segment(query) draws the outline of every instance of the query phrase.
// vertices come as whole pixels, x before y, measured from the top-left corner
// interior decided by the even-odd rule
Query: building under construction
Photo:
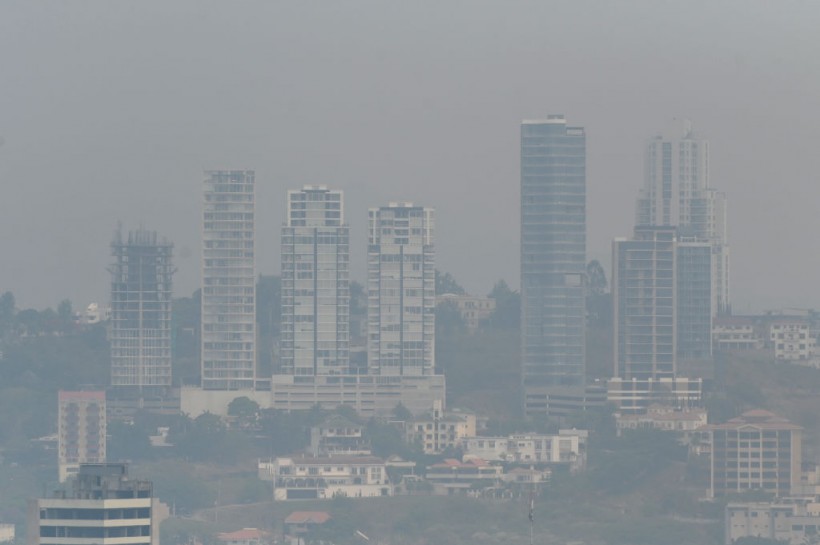
[[[159,239],[156,233],[141,229],[129,232],[126,239],[118,229],[111,245],[113,262],[109,270],[111,274],[111,323],[110,334],[111,356],[111,385],[114,392],[126,397],[165,397],[172,384],[171,326],[172,310],[172,277],[175,270],[172,265],[172,255],[173,245],[165,239]]]

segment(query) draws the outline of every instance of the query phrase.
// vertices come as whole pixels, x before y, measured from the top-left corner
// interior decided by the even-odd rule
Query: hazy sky
[[[519,284],[519,122],[557,112],[588,131],[588,255],[609,263],[611,238],[631,234],[645,140],[676,116],[686,116],[711,144],[712,184],[728,193],[734,311],[785,306],[820,307],[820,253],[815,242],[820,225],[820,47],[820,2],[803,1],[663,2],[416,0],[287,1],[117,0],[59,2],[0,0],[0,206],[0,291],[13,290],[21,307],[54,306],[66,296],[78,307],[108,299],[109,242],[119,220],[127,230],[143,225],[175,241],[177,256],[176,294],[189,295],[199,284],[200,206],[203,169],[254,168],[257,173],[257,251],[259,273],[279,274],[279,235],[286,188],[322,183],[345,190],[354,279],[364,280],[366,208],[399,199],[436,207],[438,267],[454,274],[471,292],[486,293],[497,278]]]

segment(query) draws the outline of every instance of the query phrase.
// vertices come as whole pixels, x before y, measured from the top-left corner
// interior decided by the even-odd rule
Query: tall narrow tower
[[[162,390],[172,385],[171,337],[172,277],[174,270],[172,264],[173,245],[165,239],[158,238],[156,233],[140,229],[130,232],[125,239],[121,231],[117,231],[111,245],[113,262],[109,270],[111,274],[111,385],[123,395],[162,394]]]
[[[368,279],[368,366],[371,374],[388,375],[432,375],[435,371],[435,285],[434,210],[406,202],[393,202],[386,206],[369,210]]]
[[[586,210],[585,133],[583,128],[567,126],[564,115],[551,115],[544,119],[524,121],[521,126],[521,273],[522,329],[522,384],[525,397],[524,406],[527,414],[550,412],[551,397],[581,394],[585,385],[585,310]]]
[[[208,171],[204,184],[202,246],[201,341],[201,377],[203,390],[226,390],[253,389],[255,384],[256,356],[255,260],[254,245],[254,171],[246,170]]]
[[[696,135],[689,120],[678,119],[664,132],[650,139],[646,147],[644,184],[637,201],[636,226],[676,226],[680,236],[693,238],[710,244],[712,249],[712,315],[730,312],[729,283],[729,249],[727,235],[727,207],[725,194],[710,187],[710,170],[709,142]]]
[[[349,228],[344,219],[343,193],[331,190],[324,186],[306,186],[301,190],[288,191],[287,220],[282,230],[281,251],[282,275],[282,320],[281,359],[283,373],[302,375],[332,375],[347,374],[349,370],[349,311],[350,299],[349,276]]]

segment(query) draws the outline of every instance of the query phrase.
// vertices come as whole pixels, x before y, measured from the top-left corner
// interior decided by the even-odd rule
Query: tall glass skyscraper
[[[201,377],[203,390],[253,389],[255,385],[256,363],[256,327],[254,229],[254,171],[244,170],[206,172],[203,200],[201,322]]]
[[[432,375],[435,371],[435,284],[434,209],[406,203],[391,203],[387,206],[369,210],[368,283],[368,365],[370,373],[381,375]]]
[[[282,230],[281,249],[282,279],[282,317],[281,360],[283,373],[299,375],[336,375],[349,373],[349,311],[350,299],[349,276],[349,228],[344,219],[343,192],[330,190],[325,186],[306,186],[301,190],[288,191],[287,220]]]
[[[551,115],[544,119],[524,121],[521,126],[521,272],[522,330],[522,384],[527,414],[550,412],[550,397],[581,393],[585,385],[585,302],[586,212],[585,132],[583,128],[567,126],[564,115]]]

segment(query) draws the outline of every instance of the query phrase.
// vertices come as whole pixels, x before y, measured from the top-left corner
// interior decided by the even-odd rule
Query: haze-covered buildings
[[[586,141],[584,128],[568,126],[563,115],[550,115],[546,119],[526,120],[521,124],[521,228],[522,384],[524,396],[524,407],[526,415],[551,414],[569,410],[583,397],[586,378],[585,367],[585,277],[586,255]]]
[[[370,209],[368,229],[368,368],[370,374],[396,376],[421,376],[435,374],[435,226],[433,209],[406,202],[391,202],[386,206]]]
[[[254,227],[254,170],[234,170],[230,171],[208,171],[204,184],[202,219],[201,362],[202,388],[206,390],[238,390],[254,388],[256,376],[256,331]]]
[[[58,391],[58,474],[60,482],[64,482],[71,476],[76,475],[81,464],[106,462],[106,436],[107,428],[106,405],[106,396],[104,391],[62,391]]]
[[[111,346],[111,385],[118,394],[126,396],[164,395],[172,385],[171,344],[172,276],[175,271],[172,261],[173,245],[165,239],[159,238],[155,232],[140,229],[124,235],[118,230],[111,244],[113,262],[109,269],[111,276],[111,325],[109,338]]]

